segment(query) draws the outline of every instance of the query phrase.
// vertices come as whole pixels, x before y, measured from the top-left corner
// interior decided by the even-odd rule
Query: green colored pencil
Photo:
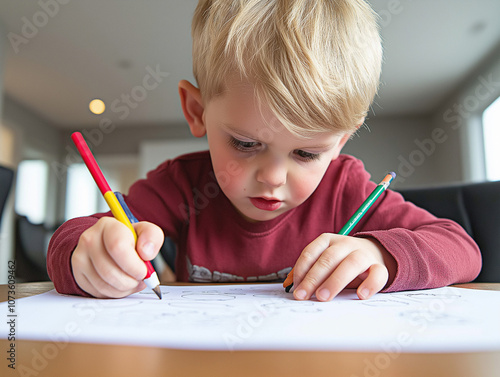
[[[391,172],[384,177],[384,178],[377,186],[348,221],[341,229],[338,234],[341,235],[348,235],[350,231],[351,231],[379,197],[388,187],[392,181],[396,176],[395,172]],[[293,267],[282,285],[285,287],[286,292],[289,292],[293,285]]]

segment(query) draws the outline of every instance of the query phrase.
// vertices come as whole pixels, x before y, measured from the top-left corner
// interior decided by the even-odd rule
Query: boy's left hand
[[[294,297],[298,300],[307,300],[315,293],[318,301],[330,301],[341,291],[345,288],[357,288],[357,294],[360,299],[367,299],[384,288],[388,282],[393,280],[396,269],[396,261],[378,241],[372,238],[360,238],[329,233],[324,233],[314,240],[303,250],[294,267]]]

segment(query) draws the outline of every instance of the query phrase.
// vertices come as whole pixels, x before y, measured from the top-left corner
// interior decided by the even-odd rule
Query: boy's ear
[[[203,117],[204,109],[200,90],[194,86],[189,82],[185,80],[181,80],[178,86],[181,104],[185,118],[189,125],[192,135],[196,137],[203,137],[206,133]]]

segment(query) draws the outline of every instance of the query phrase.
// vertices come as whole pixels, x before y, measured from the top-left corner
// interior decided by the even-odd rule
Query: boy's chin
[[[247,221],[251,223],[261,222],[266,221],[272,220],[276,218],[282,214],[287,211],[274,211],[274,212],[259,210],[244,212],[238,209],[237,209],[240,215]]]

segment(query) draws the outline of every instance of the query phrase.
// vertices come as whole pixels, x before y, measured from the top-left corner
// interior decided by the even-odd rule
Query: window
[[[491,181],[496,180],[500,180],[500,150],[499,146],[500,142],[500,96],[483,112],[483,133],[485,152],[486,178]]]
[[[45,222],[46,217],[46,203],[48,180],[48,164],[42,160],[25,160],[20,163],[17,170],[16,190],[15,201],[15,210],[17,214],[26,216],[30,222],[37,224]]]
[[[88,216],[100,212],[108,212],[109,208],[89,171],[84,163],[77,163],[69,166],[67,172],[67,182],[65,203],[65,220],[82,216]],[[116,156],[100,156],[98,163],[111,189],[126,194],[130,185],[137,180],[138,163],[136,155],[118,155]]]
[[[65,216],[65,220],[68,220],[77,217],[90,215],[97,212],[104,212],[108,210],[107,206],[96,184],[90,174],[84,163],[70,165],[67,171],[67,186],[66,195]]]

